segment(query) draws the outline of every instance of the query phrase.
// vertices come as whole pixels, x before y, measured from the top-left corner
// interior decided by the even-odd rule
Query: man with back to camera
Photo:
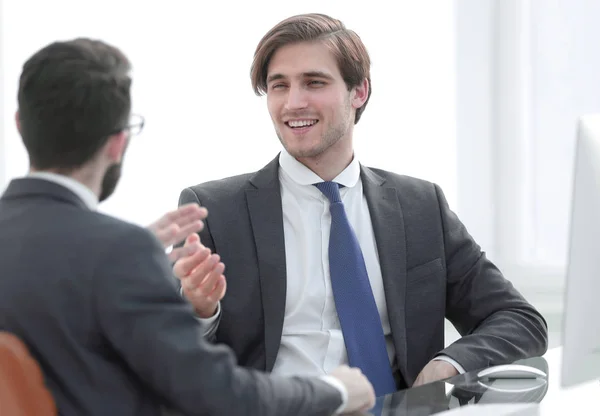
[[[360,368],[373,384],[378,396],[400,389],[450,377],[459,373],[545,353],[547,346],[547,324],[541,315],[525,300],[482,251],[449,207],[441,189],[430,182],[360,165],[353,150],[353,127],[359,120],[371,95],[370,58],[360,38],[340,21],[318,13],[293,16],[277,24],[258,42],[251,71],[252,85],[258,95],[266,93],[268,109],[283,150],[272,162],[257,172],[196,185],[182,190],[179,204],[197,202],[211,212],[201,233],[188,237],[186,245],[202,243],[204,248],[174,264],[174,274],[180,279],[183,294],[192,303],[199,318],[207,324],[207,338],[231,346],[242,365],[281,374],[326,374],[343,362]],[[448,318],[463,337],[444,349],[444,318]]]
[[[373,388],[359,370],[341,366],[328,377],[299,378],[271,376],[236,366],[233,354],[228,347],[211,345],[203,339],[201,325],[194,316],[192,307],[180,296],[171,275],[171,266],[158,239],[148,230],[96,212],[96,204],[111,196],[119,179],[123,157],[131,135],[142,130],[143,118],[131,116],[130,63],[118,49],[99,41],[80,39],[52,43],[32,56],[23,66],[18,93],[17,125],[30,159],[30,175],[12,181],[0,200],[0,330],[9,331],[24,341],[39,364],[61,415],[157,415],[163,406],[190,415],[323,415],[369,409],[374,403]],[[172,230],[196,232],[207,212],[194,204],[164,217],[150,228],[164,241],[173,237]],[[182,222],[181,217],[194,217]]]

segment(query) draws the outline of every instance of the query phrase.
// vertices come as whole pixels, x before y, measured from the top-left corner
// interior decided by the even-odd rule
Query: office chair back
[[[56,416],[57,412],[54,400],[45,385],[41,370],[37,362],[30,354],[24,343],[12,333],[0,331],[0,415],[21,416]]]

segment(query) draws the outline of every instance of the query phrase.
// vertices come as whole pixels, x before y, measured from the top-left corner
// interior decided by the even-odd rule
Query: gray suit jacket
[[[449,207],[439,186],[425,181],[361,166],[361,178],[373,225],[379,257],[397,363],[401,374],[400,388],[412,385],[421,369],[437,354],[445,354],[460,363],[467,371],[543,354],[547,348],[547,325],[542,316],[524,299],[487,258]],[[284,318],[286,291],[286,266],[278,157],[260,171],[194,186],[182,190],[179,203],[197,202],[209,210],[206,226],[200,234],[201,242],[220,255],[226,266],[227,292],[221,303],[222,315],[214,339],[232,347],[242,365],[268,371],[272,370],[279,348]],[[444,317],[451,321],[463,337],[455,343],[444,349]]]
[[[194,317],[191,306],[179,296],[164,249],[151,233],[145,229],[87,209],[79,198],[62,186],[40,179],[27,178],[13,181],[0,200],[0,330],[11,331],[24,340],[41,366],[46,382],[56,401],[61,415],[131,415],[156,416],[163,405],[189,415],[330,415],[341,403],[340,392],[321,380],[276,378],[238,367],[229,348],[210,344],[203,339],[203,329]]]

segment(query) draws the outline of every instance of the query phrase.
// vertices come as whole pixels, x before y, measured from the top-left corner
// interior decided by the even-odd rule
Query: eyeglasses
[[[133,114],[130,116],[130,120],[128,126],[123,130],[128,130],[130,135],[130,136],[134,136],[139,135],[142,131],[144,127],[145,123],[145,120],[143,116],[137,114]]]
[[[115,130],[108,134],[110,136],[124,131],[128,131],[130,137],[138,135],[142,132],[145,124],[145,120],[143,116],[136,114],[131,114],[130,116],[129,123],[124,127]]]

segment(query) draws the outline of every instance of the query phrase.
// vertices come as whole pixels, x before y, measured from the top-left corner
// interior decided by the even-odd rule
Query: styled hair
[[[322,14],[312,13],[293,16],[282,21],[272,28],[261,40],[256,48],[251,69],[251,79],[254,92],[259,96],[267,93],[267,73],[269,64],[275,52],[284,45],[303,42],[323,42],[335,57],[340,71],[348,90],[361,85],[365,78],[369,84],[367,100],[360,108],[356,109],[355,124],[359,121],[371,95],[370,58],[366,48],[360,38],[354,31],[347,29],[341,21]]]
[[[18,94],[19,117],[21,137],[29,155],[31,166],[37,169],[54,169],[67,172],[77,168],[91,160],[112,135],[127,128],[131,109],[131,89],[130,63],[124,54],[116,48],[101,41],[82,38],[51,43],[36,53],[24,64],[20,78]]]

